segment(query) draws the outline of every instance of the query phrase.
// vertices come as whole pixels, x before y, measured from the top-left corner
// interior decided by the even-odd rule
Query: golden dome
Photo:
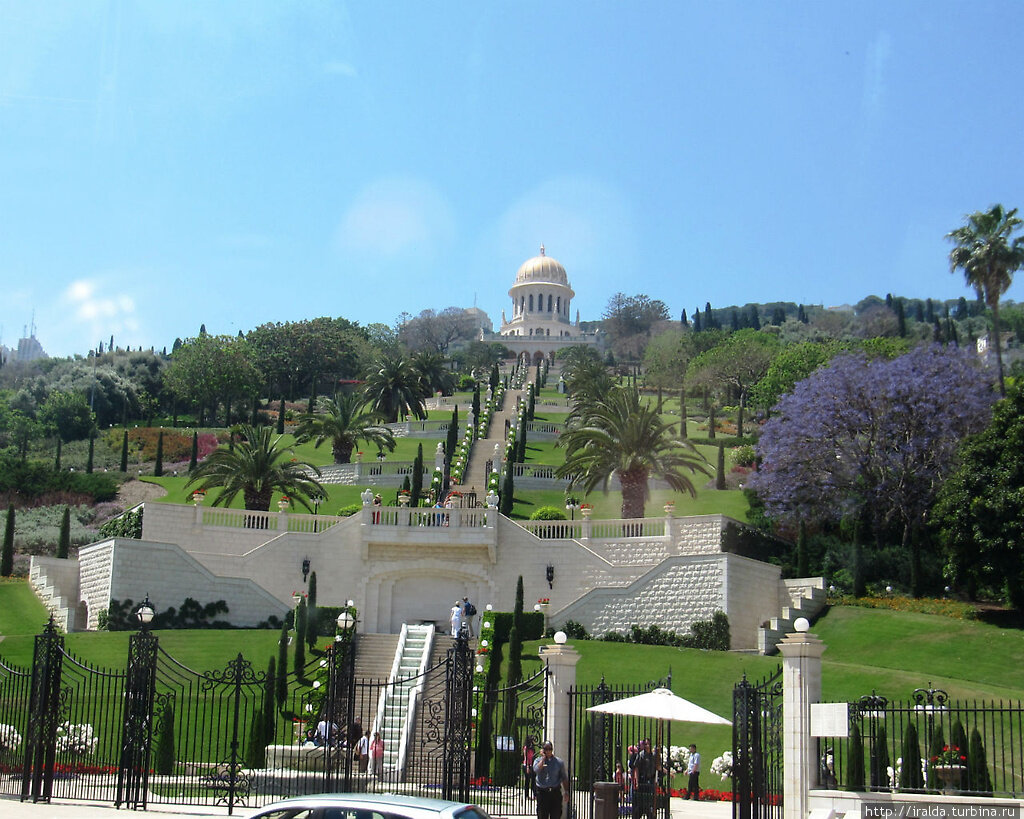
[[[514,286],[527,283],[551,283],[568,287],[568,279],[565,269],[557,260],[546,256],[543,244],[540,249],[540,255],[533,257],[522,264],[517,272]]]

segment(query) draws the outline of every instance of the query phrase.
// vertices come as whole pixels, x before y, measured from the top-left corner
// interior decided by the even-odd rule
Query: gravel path
[[[124,509],[129,509],[143,502],[159,498],[167,494],[166,490],[159,485],[132,479],[122,484],[115,501]]]

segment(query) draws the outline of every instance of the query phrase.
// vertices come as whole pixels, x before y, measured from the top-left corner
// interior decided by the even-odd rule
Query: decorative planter
[[[277,502],[279,511],[283,513],[288,508],[289,504],[287,500],[282,499]]]
[[[580,511],[581,515],[584,519],[588,519],[592,516],[593,512],[592,508],[585,507],[581,507]]]
[[[940,780],[942,785],[941,791],[944,793],[955,793],[961,790],[962,777],[966,772],[967,768],[963,765],[935,765],[933,769]]]

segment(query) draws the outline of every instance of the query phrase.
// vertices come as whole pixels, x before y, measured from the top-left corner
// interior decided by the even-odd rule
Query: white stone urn
[[[289,501],[283,498],[278,500],[277,504],[278,508],[281,513],[285,512],[289,505]]]
[[[581,516],[585,519],[590,519],[593,513],[593,509],[590,507],[581,507],[580,510]]]

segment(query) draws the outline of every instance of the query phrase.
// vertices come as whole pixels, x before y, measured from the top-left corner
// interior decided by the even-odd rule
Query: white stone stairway
[[[48,571],[47,563],[52,563],[54,559],[46,560],[33,557],[31,563],[29,574],[29,582],[36,595],[53,617],[56,625],[66,632],[76,629],[75,616],[78,600],[77,584],[71,583],[68,578],[61,578],[60,572]],[[72,589],[64,587],[69,585],[76,586]]]
[[[778,644],[785,635],[794,631],[794,624],[797,619],[802,617],[812,622],[825,606],[827,601],[827,592],[824,585],[824,577],[784,580],[792,605],[782,607],[781,616],[769,619],[767,626],[763,626],[759,629],[758,640],[758,653],[765,655],[776,653]]]
[[[382,691],[372,731],[381,733],[385,749],[384,764],[385,770],[397,770],[401,774],[406,764],[407,754],[413,728],[418,696],[423,686],[423,674],[430,658],[434,632],[434,625],[412,625],[404,624],[400,635],[388,684]]]

